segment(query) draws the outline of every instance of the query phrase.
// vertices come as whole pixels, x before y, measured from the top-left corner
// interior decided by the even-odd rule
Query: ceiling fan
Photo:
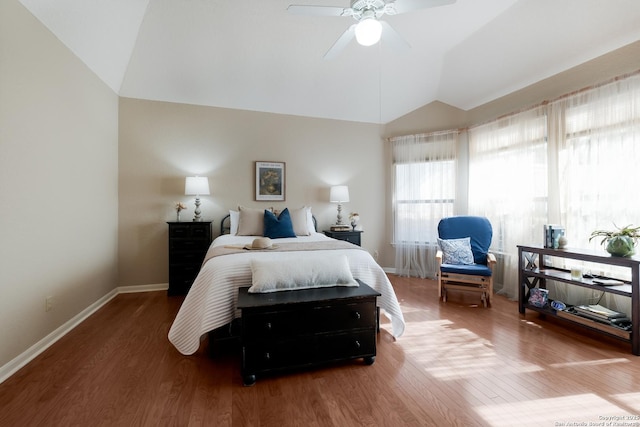
[[[419,9],[441,6],[455,3],[456,0],[351,0],[350,7],[346,8],[332,6],[290,5],[287,9],[289,13],[300,15],[329,16],[351,16],[358,22],[349,27],[326,53],[323,58],[328,59],[333,58],[355,37],[359,44],[367,47],[378,43],[384,31],[385,41],[395,48],[401,50],[409,49],[410,45],[385,21],[378,19],[385,15],[394,15],[408,12]]]

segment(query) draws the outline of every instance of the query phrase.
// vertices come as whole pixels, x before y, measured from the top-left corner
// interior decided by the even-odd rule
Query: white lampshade
[[[209,195],[210,193],[208,179],[207,177],[202,177],[196,176],[194,177],[186,177],[185,186],[185,195]]]
[[[377,19],[373,18],[367,18],[363,19],[356,25],[355,32],[356,39],[359,44],[365,46],[370,46],[378,43],[381,37],[382,29],[382,25]]]
[[[330,190],[330,202],[335,203],[349,202],[349,193],[348,186],[341,185],[343,186],[332,186]]]

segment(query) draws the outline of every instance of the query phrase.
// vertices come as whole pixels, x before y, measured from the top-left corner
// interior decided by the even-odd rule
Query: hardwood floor
[[[618,425],[640,425],[640,357],[632,355],[628,344],[575,330],[532,313],[520,317],[516,303],[496,295],[491,308],[482,308],[476,295],[451,292],[447,304],[439,302],[434,281],[403,278],[390,275],[407,323],[405,334],[394,342],[385,316],[378,339],[378,356],[371,367],[356,360],[309,371],[291,372],[280,376],[260,377],[254,387],[242,387],[238,346],[227,345],[215,359],[208,358],[206,341],[194,356],[181,356],[165,338],[182,299],[162,292],[121,294],[0,386],[0,425],[5,426],[130,426],[358,426],[529,426],[586,425],[614,420],[605,417],[621,417]]]

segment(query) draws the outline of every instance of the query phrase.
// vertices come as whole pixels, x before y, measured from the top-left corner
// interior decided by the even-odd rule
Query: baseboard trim
[[[119,294],[156,291],[164,291],[168,289],[168,283],[155,284],[132,286],[122,286],[114,289],[78,314],[33,345],[28,349],[0,368],[0,384],[26,365],[60,339]]]
[[[156,291],[164,291],[168,290],[168,283],[162,283],[158,284],[141,285],[131,286],[122,286],[117,288],[118,294],[131,293],[147,292]]]

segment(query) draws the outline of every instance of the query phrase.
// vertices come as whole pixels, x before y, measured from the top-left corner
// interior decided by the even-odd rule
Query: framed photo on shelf
[[[278,162],[256,161],[255,164],[255,201],[285,201],[285,162]]]

